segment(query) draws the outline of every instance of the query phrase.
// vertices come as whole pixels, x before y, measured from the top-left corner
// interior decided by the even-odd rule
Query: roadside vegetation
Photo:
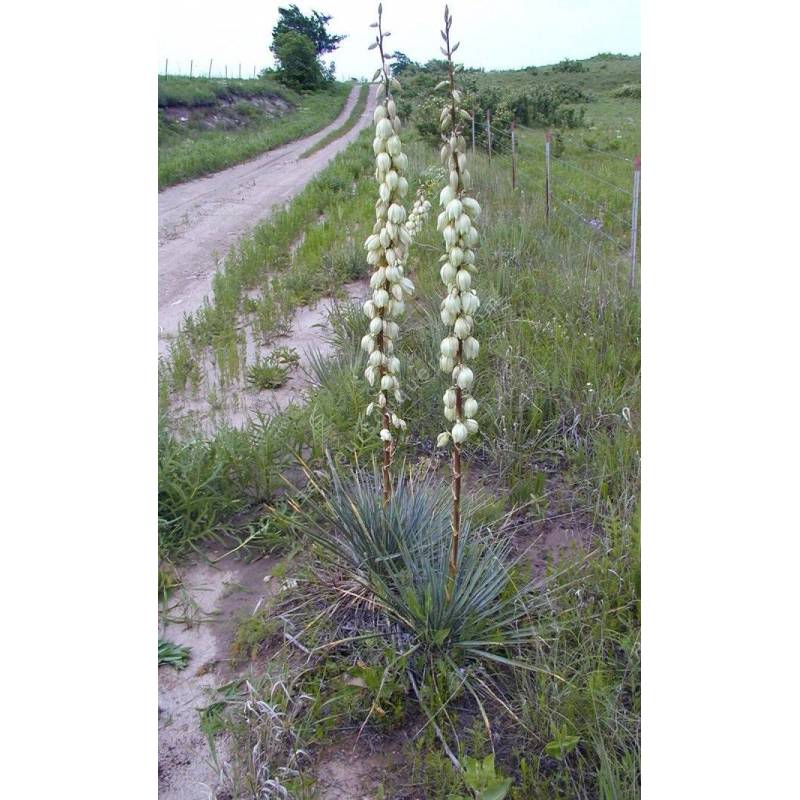
[[[232,105],[230,100],[219,100],[230,96],[206,86],[207,79],[170,78],[166,80],[160,77],[159,83],[180,83],[180,89],[163,93],[165,97],[183,96],[193,103],[187,110],[169,114],[170,106],[161,107],[159,113],[159,189],[231,166],[292,141],[314,133],[328,125],[341,113],[353,84],[337,82],[330,83],[324,89],[299,95],[281,86],[274,94],[266,88],[275,85],[270,81],[242,81],[238,84],[254,83],[254,95],[244,95],[246,89],[240,85],[236,87],[238,100]],[[263,98],[278,98],[282,105],[266,109],[256,101]],[[206,103],[212,93],[215,99],[213,103]],[[199,84],[186,86],[189,81]]]
[[[350,131],[357,123],[366,108],[369,92],[369,84],[362,84],[357,101],[352,110],[348,118],[343,124],[326,135],[321,140],[301,154],[300,158],[305,158],[322,149],[332,142],[340,138]]]
[[[451,573],[450,453],[435,447],[443,426],[442,397],[453,381],[440,370],[443,242],[434,215],[416,233],[405,268],[415,287],[393,345],[399,357],[406,432],[396,431],[391,501],[384,502],[379,422],[366,411],[375,394],[364,378],[364,311],[344,290],[369,272],[363,242],[374,232],[375,164],[371,131],[365,131],[296,197],[229,252],[214,280],[212,301],[186,319],[159,368],[159,547],[164,563],[178,562],[213,536],[244,544],[241,553],[290,552],[281,590],[242,622],[233,650],[244,676],[225,687],[205,715],[210,742],[225,732],[235,755],[224,768],[229,796],[313,797],[316,760],[334,740],[391,742],[403,758],[385,766],[381,797],[394,798],[633,798],[639,796],[640,660],[639,617],[639,298],[627,284],[626,254],[614,239],[624,239],[625,200],[601,181],[627,187],[639,133],[639,99],[628,87],[639,84],[639,60],[600,55],[594,59],[508,73],[465,71],[461,106],[478,97],[501,119],[505,109],[528,129],[519,130],[517,190],[501,143],[490,161],[479,139],[474,156],[465,130],[471,194],[482,206],[477,266],[480,307],[472,313],[480,348],[473,361],[477,430],[461,444],[464,493],[456,578]],[[404,59],[397,95],[409,201],[419,189],[438,211],[439,192],[450,178],[431,143],[445,97],[434,89],[446,75],[446,61],[422,67]],[[245,392],[269,391],[295,364],[274,342],[291,327],[294,309],[325,296],[337,297],[325,336],[333,354],[312,359],[306,401],[235,428],[225,420]],[[554,191],[562,204],[592,202],[607,215],[598,227],[563,210],[544,222],[542,128],[558,125],[561,165],[553,165]],[[560,533],[573,549],[559,553],[545,544]],[[513,99],[532,98],[525,112]]]

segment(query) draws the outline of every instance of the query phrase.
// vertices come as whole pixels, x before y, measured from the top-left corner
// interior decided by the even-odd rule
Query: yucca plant
[[[443,396],[445,419],[453,423],[451,431],[441,432],[436,443],[442,447],[452,440],[452,493],[453,497],[449,573],[451,585],[455,580],[461,529],[461,446],[470,434],[478,432],[478,422],[474,419],[479,405],[471,394],[474,376],[466,362],[477,357],[480,343],[473,337],[474,315],[480,304],[476,292],[472,287],[472,276],[476,273],[474,249],[480,237],[474,224],[480,213],[480,205],[468,193],[472,180],[466,166],[466,142],[462,132],[463,123],[470,120],[469,114],[461,108],[461,93],[455,82],[455,70],[452,57],[460,43],[451,46],[450,35],[452,16],[445,5],[443,38],[446,46],[440,49],[448,62],[448,79],[440,83],[437,88],[447,88],[448,98],[439,118],[443,141],[441,158],[448,175],[448,182],[440,194],[440,204],[443,209],[438,219],[438,228],[443,234],[446,251],[442,258],[440,276],[448,291],[441,304],[441,319],[449,328],[449,333],[441,342],[440,369],[451,375],[452,383]]]
[[[386,507],[382,504],[382,471],[378,468],[357,470],[345,480],[329,458],[329,471],[324,476],[305,469],[310,491],[302,502],[290,501],[312,540],[357,584],[414,647],[425,653],[444,654],[454,664],[470,659],[509,662],[515,647],[536,637],[535,627],[527,620],[537,602],[530,586],[516,587],[511,577],[514,562],[508,537],[484,531],[472,532],[468,511],[463,518],[455,581],[449,575],[451,536],[450,487],[430,470],[416,473],[405,468],[398,471],[394,490]]]

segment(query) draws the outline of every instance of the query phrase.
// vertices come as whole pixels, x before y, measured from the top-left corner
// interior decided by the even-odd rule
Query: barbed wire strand
[[[576,165],[560,157],[551,160],[551,164],[555,164],[567,166],[592,178],[604,184],[629,197],[632,196],[632,192],[624,189],[612,182],[598,176],[591,172]]]

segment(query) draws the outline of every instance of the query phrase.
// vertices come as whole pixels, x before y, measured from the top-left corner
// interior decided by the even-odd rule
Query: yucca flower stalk
[[[444,393],[444,416],[452,425],[451,429],[440,434],[437,441],[438,446],[444,446],[452,440],[452,509],[449,572],[451,590],[456,576],[461,520],[461,445],[469,435],[478,432],[478,423],[474,420],[479,405],[472,395],[473,373],[467,362],[477,357],[480,343],[473,337],[474,315],[480,304],[471,279],[477,273],[474,250],[480,237],[474,223],[480,213],[480,207],[475,199],[466,195],[472,182],[466,167],[466,141],[462,134],[462,123],[471,119],[469,114],[460,107],[461,94],[455,83],[455,71],[452,57],[459,44],[450,45],[451,14],[445,5],[443,38],[446,46],[440,50],[448,60],[448,79],[440,83],[437,88],[446,88],[448,93],[447,103],[441,112],[440,125],[444,142],[441,151],[441,158],[448,175],[448,183],[440,192],[441,213],[438,219],[438,230],[442,232],[446,251],[441,260],[440,276],[448,291],[441,305],[441,318],[450,331],[441,343],[440,368],[451,376],[452,384]]]
[[[431,204],[425,197],[422,188],[418,189],[416,198],[405,224],[406,229],[413,241],[426,222],[432,207]]]
[[[400,332],[396,320],[404,313],[405,299],[414,293],[414,284],[403,272],[412,237],[406,228],[407,216],[403,201],[408,191],[408,183],[404,175],[408,165],[407,156],[403,153],[399,134],[402,127],[391,91],[401,89],[387,65],[383,44],[389,33],[382,30],[382,4],[378,5],[378,21],[371,26],[377,29],[376,39],[369,49],[379,48],[381,64],[373,79],[379,85],[378,96],[381,101],[374,111],[375,137],[373,141],[379,196],[375,206],[376,218],[372,233],[365,242],[368,263],[374,268],[370,281],[373,296],[364,303],[363,310],[370,321],[368,333],[363,337],[361,345],[368,355],[368,364],[364,374],[370,386],[378,386],[377,399],[366,408],[369,416],[377,406],[381,416],[380,437],[383,443],[383,504],[387,506],[391,493],[391,466],[394,449],[393,429],[404,430],[407,423],[396,414],[392,400],[398,404],[402,402],[399,379],[400,363],[394,352],[394,341]]]

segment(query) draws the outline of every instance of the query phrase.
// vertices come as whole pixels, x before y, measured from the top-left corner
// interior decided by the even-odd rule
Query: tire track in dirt
[[[346,120],[357,101],[360,86],[355,84],[342,112],[330,125],[313,135],[282,146],[252,160],[220,172],[168,188],[159,193],[159,351],[165,354],[170,339],[176,332],[184,315],[199,308],[211,291],[212,278],[218,267],[217,259],[222,257],[259,222],[269,217],[274,206],[290,200],[370,123],[376,98],[375,89],[371,87],[367,106],[355,126],[341,137],[305,159],[299,156]]]

